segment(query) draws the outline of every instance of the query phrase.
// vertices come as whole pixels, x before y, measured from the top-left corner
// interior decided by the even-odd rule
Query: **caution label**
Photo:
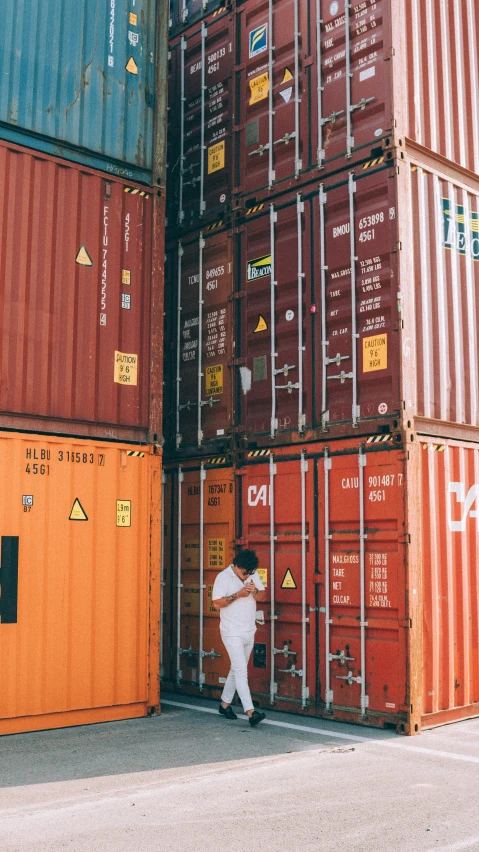
[[[387,369],[387,334],[379,334],[367,338],[363,338],[363,373],[380,370]]]
[[[282,589],[296,589],[297,587],[296,583],[290,569],[288,568],[284,576],[281,586]]]
[[[257,324],[255,328],[253,333],[257,333],[268,330],[268,326],[266,321],[262,315],[259,315],[258,318]]]
[[[258,567],[257,572],[265,588],[267,588],[268,584],[268,569],[264,568],[259,568]]]
[[[114,356],[114,382],[126,385],[137,385],[138,363],[138,355],[134,354],[126,353],[115,351]]]
[[[122,284],[130,286],[131,284],[131,271],[127,269],[122,269]]]
[[[129,21],[130,25],[137,26],[137,14],[132,12],[129,12]]]
[[[249,105],[253,105],[258,102],[268,97],[270,87],[269,76],[269,72],[265,72],[250,80],[249,82],[251,93]]]
[[[138,73],[138,68],[136,63],[133,57],[130,57],[125,67],[128,72],[132,74],[137,75]]]
[[[223,393],[223,365],[218,365],[214,366],[207,366],[206,371],[206,395],[209,396],[218,395]]]
[[[131,527],[131,501],[127,500],[117,500],[116,507],[117,507],[116,511],[117,515],[116,524],[117,527]]]
[[[217,570],[222,570],[226,567],[225,560],[225,546],[226,542],[224,538],[208,538],[207,541],[208,563],[209,568]]]
[[[225,164],[225,142],[224,140],[213,145],[208,148],[208,174],[214,173],[224,168]]]
[[[88,517],[80,502],[80,501],[77,497],[74,502],[70,513],[69,520],[76,521],[87,521]]]
[[[76,256],[75,261],[78,265],[87,266],[93,266],[93,262],[87,250],[84,245],[81,245]]]

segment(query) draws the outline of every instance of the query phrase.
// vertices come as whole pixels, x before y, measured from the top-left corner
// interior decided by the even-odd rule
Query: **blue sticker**
[[[267,50],[268,48],[268,42],[267,31],[268,25],[264,24],[249,32],[249,59]]]

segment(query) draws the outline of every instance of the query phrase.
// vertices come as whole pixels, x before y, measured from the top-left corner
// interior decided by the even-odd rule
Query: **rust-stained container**
[[[0,734],[4,734],[144,716],[159,711],[160,521],[161,457],[158,450],[131,445],[4,433],[0,435],[0,473],[5,497],[0,510],[1,544],[0,647]]]
[[[0,426],[29,431],[44,431],[137,441],[157,440],[161,430],[161,385],[158,374],[161,364],[161,327],[162,323],[164,215],[163,199],[142,188],[15,145],[0,142],[0,269],[2,342],[0,352]]]
[[[168,451],[184,455],[222,451],[227,446],[233,421],[232,399],[233,395],[231,363],[234,351],[232,238],[228,232],[213,231],[195,235],[190,242],[180,242],[169,252],[167,264],[166,350],[167,354],[168,402],[165,406],[164,432]]]
[[[193,523],[196,546],[201,523],[208,524],[203,535],[203,560],[207,562],[207,541],[231,536],[226,565],[235,546],[256,548],[268,598],[258,606],[255,642],[248,675],[254,698],[265,707],[396,729],[413,735],[422,728],[479,714],[479,683],[477,669],[477,607],[479,526],[476,519],[479,494],[479,444],[441,438],[432,439],[410,432],[278,448],[249,451],[244,465],[229,473],[196,468],[195,474],[186,471],[180,490],[176,470],[171,483],[170,516],[164,527],[170,555],[168,570],[172,602],[176,594],[181,604],[170,624],[168,680],[180,690],[203,692],[218,698],[228,666],[224,658],[218,658],[205,679],[200,678],[198,647],[189,637],[208,630],[208,639],[201,647],[209,653],[221,653],[218,624],[209,622],[207,588],[215,577],[199,580],[199,567],[194,568],[195,586],[203,584],[203,612],[194,613],[194,631],[181,596],[185,594],[176,568],[178,548],[185,554],[179,563],[190,581],[185,545]],[[234,531],[219,509],[206,508],[207,483],[228,490],[236,480],[236,523]],[[201,521],[201,492],[205,515]]]
[[[231,209],[234,96],[234,16],[221,11],[211,16],[198,27],[191,28],[170,43],[168,173],[168,224],[173,230],[178,227],[187,230],[209,221],[221,219]]]
[[[231,563],[234,551],[235,521],[235,480],[233,468],[226,466],[226,457],[217,457],[201,462],[187,462],[179,466],[166,468],[164,474],[165,506],[163,550],[165,567],[162,630],[162,676],[171,684],[195,691],[215,689],[225,680],[229,667],[229,662],[219,634],[219,614],[212,606],[211,594],[216,575]]]
[[[166,94],[168,9],[167,0],[105,0],[73,0],[51,6],[49,0],[35,0],[34,4],[5,0],[2,4],[2,28],[0,32],[0,138],[97,169],[118,177],[151,185],[165,185]]]

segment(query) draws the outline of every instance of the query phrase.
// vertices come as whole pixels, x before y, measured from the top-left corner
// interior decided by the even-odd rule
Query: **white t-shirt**
[[[239,598],[220,610],[220,628],[221,634],[227,637],[234,636],[244,636],[255,632],[256,628],[255,618],[256,614],[256,600],[254,594]],[[235,573],[231,564],[217,576],[213,586],[212,599],[214,601],[242,590],[244,583]],[[256,570],[245,582],[253,581],[257,589],[261,592],[265,588]]]

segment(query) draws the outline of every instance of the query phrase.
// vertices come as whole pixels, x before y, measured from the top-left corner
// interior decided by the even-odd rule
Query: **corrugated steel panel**
[[[169,103],[178,105],[169,111],[168,223],[173,228],[189,229],[206,221],[219,220],[231,207],[234,98],[234,16],[230,14],[218,14],[204,22],[200,28],[192,28],[170,45]]]
[[[396,9],[393,39],[396,56],[392,63],[394,76],[395,114],[398,120],[397,137],[405,136],[473,172],[479,172],[479,119],[478,114],[479,68],[478,64],[479,18],[477,4],[472,0],[456,0],[446,3],[425,2],[421,0],[401,0]]]
[[[157,197],[140,188],[16,146],[0,143],[0,224],[1,309],[0,424],[16,428],[45,431],[47,421],[52,431],[133,440],[148,440],[151,431],[159,434],[161,420],[160,387],[151,386],[151,337],[162,311],[162,271],[155,259],[161,239],[153,245],[153,208]],[[160,221],[163,209],[158,198],[157,234],[163,234]]]
[[[479,276],[479,180],[474,191],[455,181],[423,168],[414,167],[402,176],[409,184],[410,212],[399,210],[406,242],[403,248],[410,256],[401,260],[410,268],[415,287],[415,335],[411,335],[410,330],[403,332],[408,339],[408,349],[403,354],[404,359],[413,357],[416,365],[415,394],[408,388],[405,392],[406,405],[412,415],[417,414],[431,420],[479,426],[479,306],[477,295]],[[406,294],[408,269],[403,269],[401,290]]]
[[[421,439],[420,450],[421,512],[422,525],[416,532],[420,536],[422,557],[423,633],[423,665],[422,724],[426,726],[479,714],[479,667],[477,639],[479,628],[478,593],[479,504],[479,445],[433,439]]]
[[[203,467],[189,463],[165,471],[165,486],[166,504],[169,508],[164,524],[165,599],[168,603],[163,610],[162,670],[164,679],[182,688],[198,690],[219,688],[220,680],[228,675],[229,661],[219,635],[219,614],[212,606],[211,594],[216,574],[231,563],[233,556],[235,521],[235,484],[233,468],[225,466],[226,458],[219,456],[205,459]]]
[[[162,63],[160,79],[166,78],[166,52],[163,47],[167,26],[167,6],[164,0],[137,0],[134,4],[121,0],[98,4],[97,0],[72,0],[67,4],[55,4],[47,0],[39,0],[34,4],[7,0],[3,5],[2,33],[0,37],[0,137],[105,170],[112,174],[148,183],[157,182],[159,176],[154,173],[154,138],[155,106],[161,105],[163,113],[156,129],[163,138],[166,106],[160,90],[156,104],[156,63]]]
[[[355,439],[332,446],[318,445],[303,448],[302,457],[295,447],[273,452],[262,462],[259,456],[242,470],[242,536],[246,545],[257,549],[262,567],[266,570],[270,602],[264,605],[266,626],[258,625],[255,648],[257,660],[264,660],[264,665],[253,665],[251,678],[256,693],[283,709],[301,710],[382,725],[388,719],[398,725],[408,725],[406,670],[406,634],[404,623],[406,607],[404,550],[400,543],[404,532],[405,467],[403,454],[389,444],[363,444]],[[277,613],[272,623],[270,611]]]
[[[5,496],[0,510],[2,578],[0,604],[0,734],[145,715],[159,708],[158,651],[161,456],[138,446],[5,434],[0,437],[0,474]]]
[[[168,450],[185,453],[192,449],[195,456],[200,449],[204,452],[214,452],[228,441],[233,423],[233,394],[231,361],[234,353],[232,244],[231,235],[224,231],[217,234],[214,230],[200,234],[190,243],[178,243],[168,256],[168,296],[166,332],[168,356],[166,366],[170,394],[169,405],[165,405],[165,422],[164,429]]]

